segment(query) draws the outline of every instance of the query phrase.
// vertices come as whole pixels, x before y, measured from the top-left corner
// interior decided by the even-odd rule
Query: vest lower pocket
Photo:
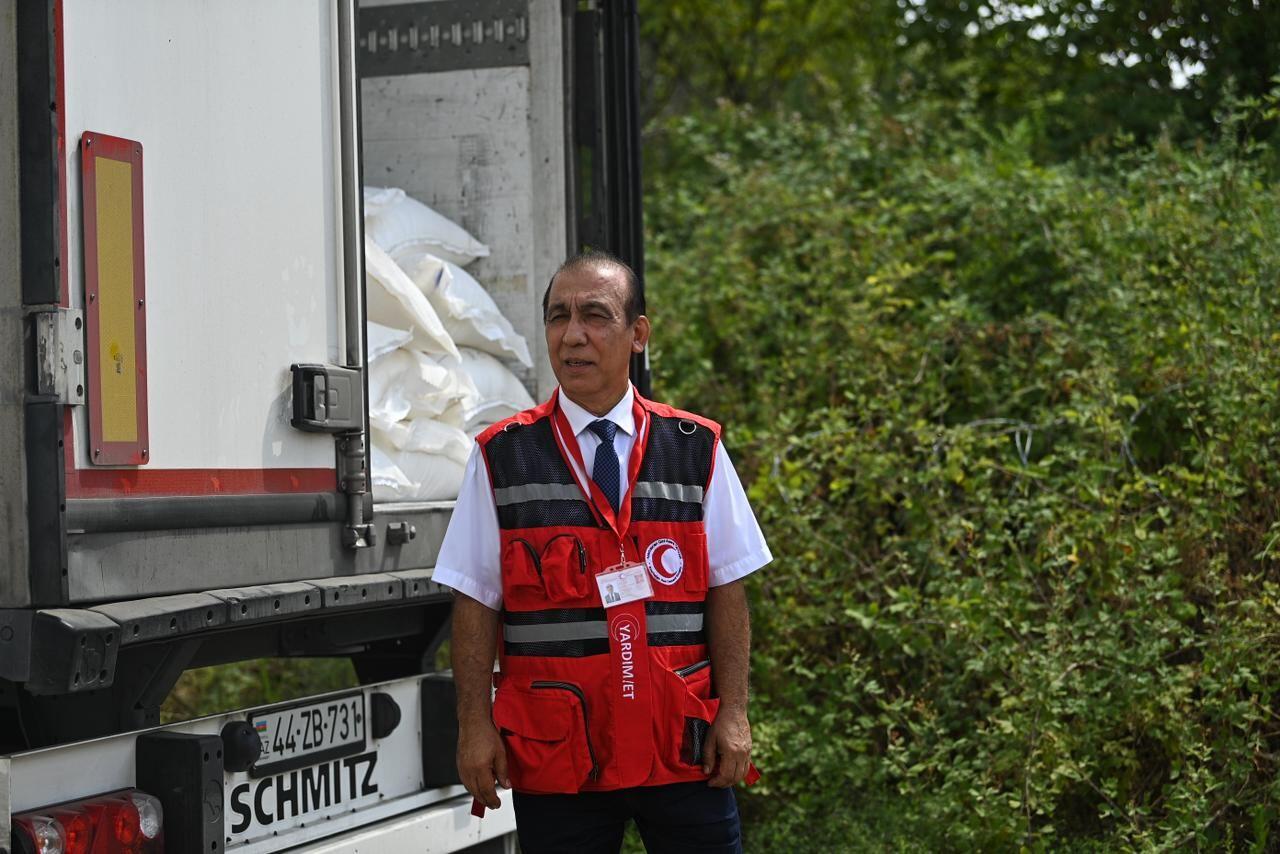
[[[580,688],[572,683],[553,681],[534,681],[527,690],[504,683],[499,689],[493,707],[493,719],[501,734],[506,748],[509,776],[515,790],[532,793],[577,793],[585,783],[598,777],[599,773],[589,735],[587,703]]]
[[[683,726],[680,738],[680,762],[686,765],[694,766],[701,765],[706,736],[718,710],[719,700],[711,697],[710,664],[709,658],[678,669],[673,673],[684,682]]]
[[[701,765],[706,737],[718,711],[719,699],[712,696],[711,669],[708,659],[665,673],[667,700],[661,720],[655,722],[665,764],[673,771],[687,773],[688,769]]]

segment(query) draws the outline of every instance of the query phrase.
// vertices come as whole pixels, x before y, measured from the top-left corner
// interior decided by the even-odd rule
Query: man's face
[[[572,400],[598,415],[608,411],[626,391],[631,354],[642,352],[649,334],[649,320],[642,316],[629,324],[625,310],[627,290],[624,271],[609,265],[593,265],[559,274],[551,284],[545,327],[549,355],[555,375],[565,392]]]

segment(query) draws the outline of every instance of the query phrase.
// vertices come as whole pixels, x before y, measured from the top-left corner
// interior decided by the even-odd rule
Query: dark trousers
[[[742,848],[739,816],[732,788],[711,788],[703,781],[602,792],[588,792],[572,795],[540,795],[513,793],[519,842],[522,854],[618,854],[627,821],[634,818],[648,853],[662,854],[741,854]]]

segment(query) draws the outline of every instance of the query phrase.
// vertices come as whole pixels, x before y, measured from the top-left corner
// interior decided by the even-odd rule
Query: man
[[[739,819],[731,787],[754,772],[747,712],[749,625],[743,577],[772,560],[713,422],[638,397],[628,380],[631,355],[644,351],[650,331],[633,271],[611,255],[589,253],[567,261],[552,279],[542,301],[548,354],[560,386],[548,402],[492,426],[478,437],[433,578],[455,590],[451,651],[458,698],[460,779],[480,804],[497,809],[501,802],[494,783],[513,789],[520,845],[524,852],[618,852],[627,820],[634,818],[649,851],[741,851]]]

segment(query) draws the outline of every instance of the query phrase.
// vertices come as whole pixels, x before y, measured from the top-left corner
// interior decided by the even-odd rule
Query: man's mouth
[[[578,368],[592,366],[594,363],[590,361],[581,359],[573,359],[572,358],[563,360],[568,367],[573,367]]]

